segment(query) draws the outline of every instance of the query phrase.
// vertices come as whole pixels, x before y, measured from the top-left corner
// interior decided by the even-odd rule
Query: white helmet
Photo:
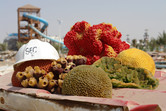
[[[37,39],[33,39],[28,42],[28,43],[23,45],[18,51],[15,57],[16,61],[16,63],[14,64],[14,68],[16,64],[17,65],[26,61],[37,60],[55,60],[59,59],[59,55],[57,51],[52,45],[47,42],[43,42]]]

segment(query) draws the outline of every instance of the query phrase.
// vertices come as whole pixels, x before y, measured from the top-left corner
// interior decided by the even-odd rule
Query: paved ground
[[[3,75],[9,72],[12,72],[13,70],[13,65],[15,62],[15,60],[13,59],[9,59],[11,60],[0,61],[0,75]]]

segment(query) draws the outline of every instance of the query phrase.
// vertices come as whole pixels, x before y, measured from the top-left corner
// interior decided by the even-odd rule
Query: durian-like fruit
[[[69,95],[86,96],[92,97],[96,97],[111,98],[112,96],[112,84],[110,79],[109,78],[107,73],[101,69],[93,66],[87,65],[80,65],[74,68],[70,71],[68,73],[63,81],[62,90],[62,94]]]

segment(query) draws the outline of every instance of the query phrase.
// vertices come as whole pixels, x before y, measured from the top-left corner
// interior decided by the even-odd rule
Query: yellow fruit
[[[152,57],[147,53],[141,50],[134,48],[130,48],[132,49],[128,49],[123,51],[118,54],[117,59],[121,61],[122,63],[123,64],[131,66],[137,68],[143,68],[149,70],[154,76],[155,72],[155,63]]]

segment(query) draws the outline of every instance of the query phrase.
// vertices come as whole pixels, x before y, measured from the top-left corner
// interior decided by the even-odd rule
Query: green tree
[[[18,41],[17,42],[17,49],[19,49],[22,45],[26,44]]]
[[[68,50],[69,49],[65,47],[61,44],[56,43],[52,42],[51,45],[57,50],[59,54],[67,54]]]
[[[138,48],[142,50],[143,50],[143,40],[141,38],[139,41]]]
[[[158,39],[157,40],[157,44],[164,47],[164,52],[166,52],[166,32],[164,30],[163,33],[159,33]]]
[[[157,45],[156,41],[153,37],[149,42],[148,44],[150,51],[154,51],[157,46]]]
[[[6,44],[8,43],[4,43],[0,44],[0,50],[3,51],[7,50],[8,45]]]
[[[130,44],[134,47],[137,47],[137,41],[138,40],[134,39],[132,40],[132,44]]]

